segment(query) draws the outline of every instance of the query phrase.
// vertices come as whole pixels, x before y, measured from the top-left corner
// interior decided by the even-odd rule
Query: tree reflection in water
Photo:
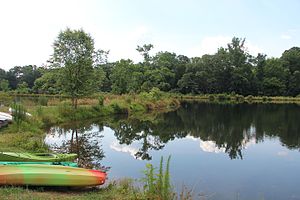
[[[80,167],[89,168],[105,169],[108,168],[101,165],[101,161],[104,157],[104,154],[101,143],[101,138],[104,136],[99,133],[103,130],[100,126],[97,131],[93,131],[93,127],[91,123],[82,123],[74,122],[74,123],[63,126],[59,128],[59,134],[65,134],[69,133],[71,138],[64,141],[63,140],[61,145],[56,145],[52,147],[58,152],[63,153],[76,153],[78,156],[78,164]]]
[[[114,130],[116,137],[120,144],[131,145],[134,141],[138,141],[142,144],[138,151],[135,155],[139,158],[144,159],[151,159],[151,155],[149,155],[149,149],[158,150],[163,148],[166,143],[177,138],[193,137],[203,142],[213,142],[218,149],[224,149],[231,159],[243,159],[243,149],[251,144],[263,141],[266,136],[271,137],[278,137],[283,145],[291,149],[300,149],[300,123],[297,122],[300,117],[300,106],[292,104],[285,105],[271,104],[219,104],[197,103],[187,103],[182,104],[181,108],[174,112],[171,112],[156,116],[156,118],[151,120],[130,119],[122,120],[112,123],[106,124]]]
[[[177,138],[191,137],[198,140],[200,144],[212,144],[219,149],[213,152],[218,152],[222,151],[228,154],[231,159],[243,159],[243,151],[249,144],[262,142],[265,137],[278,137],[282,144],[288,148],[293,149],[300,149],[300,123],[297,122],[300,117],[300,109],[299,105],[290,104],[288,105],[266,104],[218,104],[196,103],[183,103],[181,108],[176,111],[163,114],[145,116],[131,117],[108,118],[97,122],[92,122],[84,124],[72,123],[72,127],[65,130],[71,130],[72,135],[69,141],[62,145],[61,151],[78,153],[80,158],[80,164],[85,165],[98,164],[104,156],[101,146],[101,132],[104,126],[110,127],[114,132],[116,138],[120,145],[131,145],[135,143],[140,144],[134,157],[145,160],[153,159],[149,152],[152,150],[161,150],[169,142]],[[93,133],[92,128],[98,126],[99,131]]]

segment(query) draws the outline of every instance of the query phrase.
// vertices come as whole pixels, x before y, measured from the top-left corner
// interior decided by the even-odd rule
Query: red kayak
[[[101,185],[105,183],[106,177],[106,173],[98,170],[91,170],[87,169],[70,167],[66,166],[47,165],[29,164],[19,165],[0,165],[0,185],[21,185],[44,186],[92,186]]]

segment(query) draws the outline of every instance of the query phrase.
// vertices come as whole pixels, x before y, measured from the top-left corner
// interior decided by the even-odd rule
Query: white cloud
[[[203,151],[213,153],[218,153],[223,152],[223,153],[225,152],[225,148],[221,148],[217,147],[216,143],[213,141],[204,141],[200,140],[200,147]]]
[[[119,141],[113,141],[111,145],[110,144],[110,148],[116,151],[125,153],[129,153],[132,157],[136,158],[135,154],[139,151],[135,148],[127,145],[122,145],[117,142]],[[137,159],[139,159],[138,157]]]
[[[206,141],[200,139],[190,135],[188,135],[184,138],[187,139],[195,141],[199,141],[200,145],[200,149],[205,152],[214,153],[224,153],[226,149],[223,147],[219,147],[217,146],[215,141],[208,140]],[[249,137],[248,138],[246,134],[244,134],[244,138],[242,142],[242,148],[246,149],[252,145],[256,144],[255,132],[252,131],[256,131],[252,128],[250,128],[251,136]],[[226,142],[224,145],[226,146]]]

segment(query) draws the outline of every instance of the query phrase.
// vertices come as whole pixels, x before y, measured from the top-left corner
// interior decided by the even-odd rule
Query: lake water
[[[80,153],[79,164],[86,167],[110,167],[108,174],[110,180],[125,177],[140,179],[147,162],[159,167],[159,161],[162,155],[166,159],[171,154],[170,172],[173,184],[176,190],[180,191],[183,185],[193,189],[195,194],[201,194],[204,199],[221,200],[232,199],[251,200],[255,199],[290,200],[300,199],[300,106],[292,104],[286,105],[264,104],[238,104],[234,105],[224,104],[192,103],[183,103],[181,108],[173,112],[156,115],[147,115],[137,119],[123,116],[90,122],[73,123],[59,127],[51,127],[44,141],[57,151]]]

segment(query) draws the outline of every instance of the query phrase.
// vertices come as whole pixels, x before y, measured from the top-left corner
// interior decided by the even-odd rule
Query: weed
[[[163,170],[163,166],[164,160],[163,162],[163,157],[161,157],[159,170],[157,174],[156,169],[156,167],[155,169],[151,163],[146,164],[146,169],[144,172],[145,177],[141,180],[144,184],[144,191],[146,196],[151,199],[158,199],[169,200],[174,199],[175,195],[172,186],[170,182],[170,175],[169,171],[170,163],[171,156],[169,156],[167,161],[165,170]]]

